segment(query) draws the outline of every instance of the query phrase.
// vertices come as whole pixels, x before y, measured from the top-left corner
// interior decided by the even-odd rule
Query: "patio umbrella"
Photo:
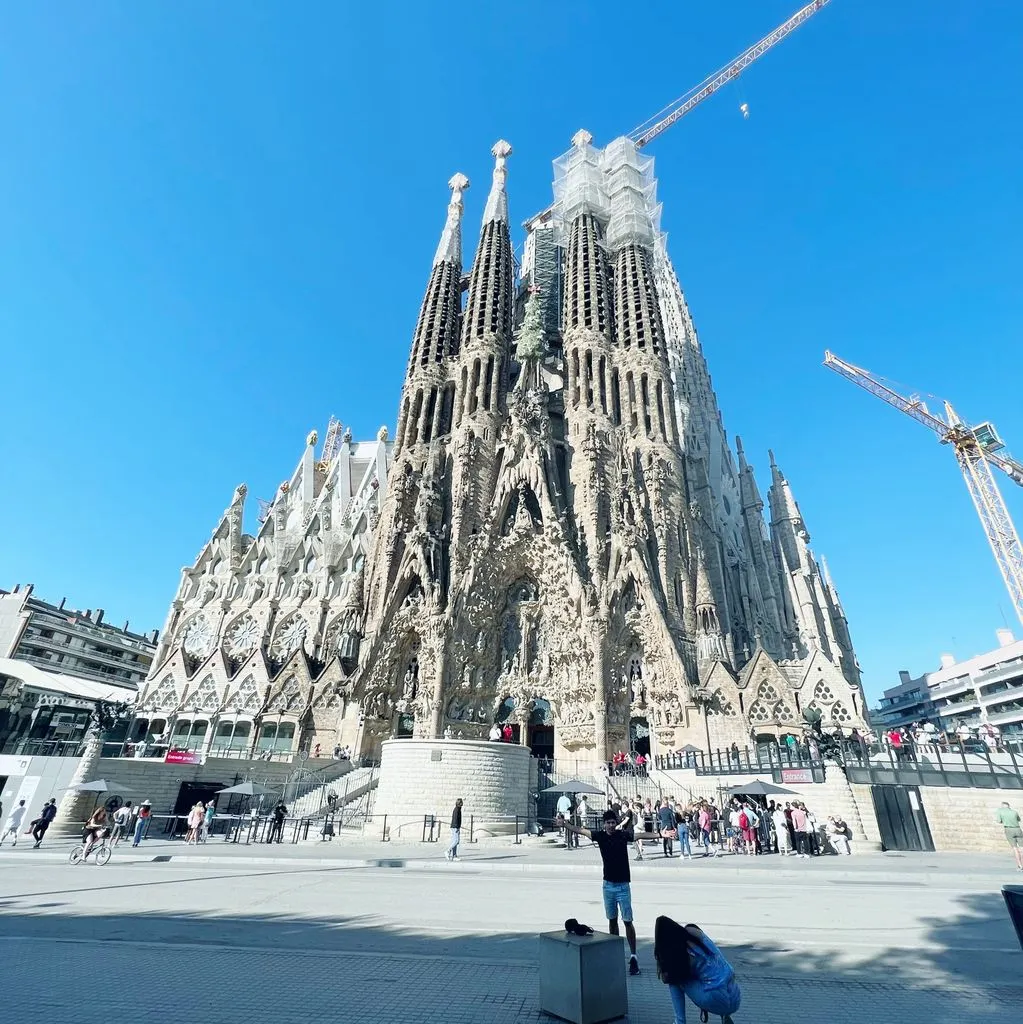
[[[677,750],[676,753],[686,753],[684,754],[701,752],[702,748],[696,746],[692,744],[687,744]]]
[[[727,790],[728,796],[743,795],[756,795],[760,796],[777,795],[798,795],[797,791],[792,790],[759,780],[735,786]]]
[[[565,783],[546,788],[541,792],[550,793],[583,794],[603,795],[604,791],[585,782],[576,779],[572,779]]]
[[[114,792],[124,794],[133,792],[133,790],[116,782],[109,782],[103,779],[99,779],[65,788],[70,791],[99,793]]]
[[[234,795],[257,796],[265,796],[274,794],[278,791],[252,782],[246,782],[234,786],[217,791],[217,795]]]

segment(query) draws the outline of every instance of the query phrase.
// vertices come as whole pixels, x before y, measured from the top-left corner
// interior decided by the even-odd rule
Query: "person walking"
[[[680,849],[680,864],[692,859],[692,838],[691,831],[693,827],[693,816],[691,808],[678,806],[676,810],[676,826]]]
[[[287,808],[283,801],[279,801],[272,810],[272,822],[267,841],[267,843],[283,843],[283,828],[288,812]]]
[[[115,812],[113,816],[113,825],[111,837],[112,845],[116,847],[127,832],[132,815],[132,805],[131,801],[127,801],[119,808]]]
[[[13,835],[13,841],[12,846],[16,846],[19,832],[26,812],[26,802],[23,798],[12,810],[8,817],[3,831],[0,835],[0,847],[9,835]]]
[[[640,971],[636,950],[637,946],[631,899],[631,877],[628,850],[632,837],[622,828],[614,811],[604,811],[602,831],[592,831],[585,827],[567,826],[596,844],[601,854],[603,873],[602,895],[610,934],[619,935],[619,910],[623,921],[630,954],[628,962],[630,975],[638,975]]]
[[[450,824],[450,836],[449,847],[445,854],[446,859],[450,861],[454,861],[458,860],[458,848],[460,841],[460,835],[462,824],[462,812],[463,802],[462,798],[458,798],[455,803],[452,813]]]
[[[666,799],[663,803],[659,802],[656,813],[659,830],[662,841],[663,856],[670,859],[673,855],[673,841],[676,831],[675,814]]]
[[[140,805],[138,815],[135,826],[132,845],[134,847],[138,847],[143,839],[146,835],[151,818],[151,806],[150,801],[146,800]]]
[[[38,818],[31,823],[32,827],[32,834],[35,841],[33,849],[39,848],[48,828],[55,817],[57,812],[56,799],[52,797],[44,806]]]
[[[205,807],[201,801],[194,805],[189,812],[187,818],[188,830],[186,840],[186,845],[197,845],[199,840],[199,832],[204,819]]]
[[[701,804],[698,814],[698,825],[704,849],[704,858],[710,856],[712,818],[710,810],[707,804]]]
[[[212,825],[216,812],[214,801],[210,800],[207,804],[204,813],[204,818],[200,830],[200,842],[205,843],[208,839],[211,832]]]
[[[570,796],[566,793],[562,793],[556,803],[557,821],[560,826],[569,821],[572,810],[572,801]],[[563,831],[563,835],[566,849],[571,849],[573,844],[573,835],[567,831]]]
[[[997,821],[1003,826],[1006,838],[1014,854],[1017,871],[1023,871],[1023,829],[1019,812],[1012,808],[1008,802],[1003,801],[996,814]]]

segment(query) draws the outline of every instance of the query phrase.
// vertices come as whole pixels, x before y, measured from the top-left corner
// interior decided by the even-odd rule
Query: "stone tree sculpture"
[[[116,702],[96,700],[90,715],[90,723],[86,732],[85,745],[79,764],[61,801],[55,825],[57,831],[66,834],[75,832],[87,818],[95,801],[95,794],[79,792],[74,788],[90,780],[97,768],[107,736],[114,727],[132,715],[132,704],[125,702]]]
[[[833,762],[844,770],[844,762],[845,752],[840,737],[823,733],[822,722],[823,714],[819,708],[811,706],[804,710],[803,717],[807,724],[809,736],[815,742],[822,760],[826,762]]]

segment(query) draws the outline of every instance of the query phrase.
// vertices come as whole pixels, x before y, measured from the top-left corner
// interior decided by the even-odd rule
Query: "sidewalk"
[[[481,956],[384,955],[352,951],[342,954],[139,942],[1,941],[9,981],[3,998],[11,1019],[26,1024],[47,1024],[67,1013],[82,1024],[98,1024],[109,1019],[109,1006],[82,998],[99,976],[125,979],[135,1024],[164,1024],[169,1013],[209,1024],[231,1024],[270,1015],[277,1024],[304,1024],[312,1020],[344,1020],[370,1024],[535,1024],[553,1020],[539,1012],[536,963]],[[789,1024],[794,1020],[835,1024],[894,1024],[926,1018],[930,1024],[969,1024],[996,1019],[1009,1020],[1019,1005],[1020,989],[1012,985],[982,988],[953,980],[941,985],[909,985],[897,978],[864,979],[823,972],[810,977],[751,971],[736,963],[743,980],[743,1006],[737,1019],[762,1024]],[[629,979],[629,1024],[662,1024],[672,1018],[668,994],[649,964],[641,976]],[[248,980],[287,977],[289,997],[274,998],[273,991]],[[39,999],[39,977],[49,978],[46,999]],[[690,1005],[688,1020],[698,1020],[698,1012]]]
[[[340,869],[383,868],[449,872],[540,873],[593,873],[600,870],[599,855],[584,843],[579,850],[566,850],[527,839],[517,846],[509,839],[493,839],[461,847],[460,863],[448,863],[443,856],[447,844],[364,841],[304,842],[297,844],[228,843],[219,838],[198,846],[186,846],[181,839],[150,838],[137,849],[125,842],[116,848],[110,864],[165,863],[180,865],[331,867]],[[959,889],[980,886],[985,889],[1022,882],[1009,856],[953,853],[889,853],[844,857],[826,856],[804,860],[776,856],[698,858],[685,862],[648,853],[642,862],[631,859],[633,877],[656,877],[670,871],[675,878],[692,877],[757,881],[799,882],[809,876],[858,884],[945,885]],[[53,839],[34,851],[30,841],[0,848],[0,861],[62,863],[78,843],[73,839]]]

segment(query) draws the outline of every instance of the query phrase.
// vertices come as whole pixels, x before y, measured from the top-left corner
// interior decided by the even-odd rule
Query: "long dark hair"
[[[680,984],[695,977],[690,955],[690,947],[697,946],[709,954],[702,930],[694,924],[681,925],[672,919],[665,916],[659,916],[655,921],[655,938],[654,953],[659,977],[667,984]]]

